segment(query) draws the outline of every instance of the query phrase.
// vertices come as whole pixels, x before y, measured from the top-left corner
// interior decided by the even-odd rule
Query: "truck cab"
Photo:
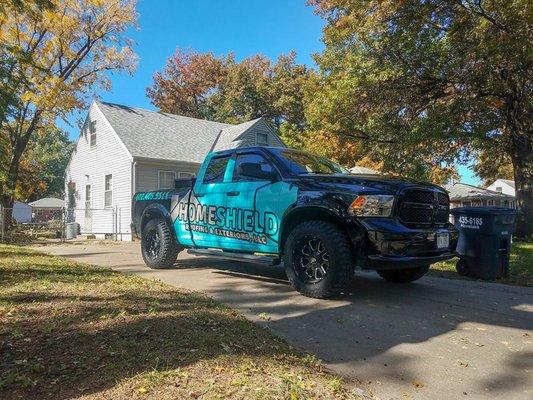
[[[143,257],[147,265],[154,268],[165,268],[173,266],[178,253],[185,249],[194,254],[283,264],[290,282],[302,294],[313,297],[326,298],[342,292],[352,278],[354,268],[374,269],[385,279],[396,282],[409,282],[424,276],[432,263],[454,257],[458,234],[449,221],[449,199],[445,190],[435,185],[392,177],[350,174],[346,169],[323,157],[293,149],[266,147],[250,147],[208,153],[195,180],[177,182],[174,190],[135,194],[133,201],[133,231],[140,237]]]

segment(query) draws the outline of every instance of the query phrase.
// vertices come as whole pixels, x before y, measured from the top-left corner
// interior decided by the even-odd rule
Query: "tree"
[[[128,40],[123,37],[124,30],[136,22],[135,0],[41,0],[33,2],[14,2],[3,3],[0,9],[0,59],[4,61],[1,65],[0,84],[2,95],[0,106],[0,131],[7,144],[4,149],[7,162],[4,174],[0,176],[0,199],[3,206],[11,207],[20,178],[20,169],[30,142],[39,138],[34,135],[51,127],[56,118],[65,118],[71,111],[84,107],[92,90],[96,85],[108,90],[110,83],[105,72],[115,70],[132,70],[135,65],[135,58]]]
[[[154,73],[154,84],[147,89],[147,94],[154,105],[164,112],[229,123],[239,123],[260,117],[266,118],[278,129],[285,140],[297,145],[301,142],[300,137],[305,127],[304,104],[304,85],[309,73],[306,67],[295,63],[296,54],[282,55],[274,64],[264,56],[256,55],[237,62],[232,54],[226,56],[216,57],[210,53],[202,54],[194,52],[185,52],[179,49],[169,58],[162,72]]]
[[[488,186],[498,179],[507,179],[512,180],[514,179],[514,175],[512,162],[508,154],[504,152],[496,152],[492,149],[485,149],[479,151],[476,155],[476,162],[472,168],[475,174],[482,179],[484,186]]]
[[[174,55],[169,58],[163,72],[155,72],[154,77],[154,82],[152,87],[147,88],[147,95],[156,106],[164,112],[203,119],[210,118],[212,112],[208,104],[208,99],[219,87],[225,75],[225,60],[216,58],[212,53],[201,54],[194,52],[187,52],[177,49]]]
[[[33,136],[21,160],[19,171],[19,180],[15,188],[15,199],[23,201],[32,201],[44,197],[63,197],[64,193],[64,173],[74,146],[65,132],[54,126],[50,126]]]
[[[324,32],[325,50],[317,59],[321,72],[321,90],[317,91],[308,115],[312,127],[357,141],[364,149],[383,162],[386,170],[401,170],[410,166],[424,171],[465,161],[466,157],[482,149],[505,153],[512,161],[517,193],[517,202],[522,211],[517,228],[519,236],[531,235],[533,226],[533,147],[531,86],[532,68],[532,2],[525,0],[462,0],[452,1],[434,0],[378,1],[310,0],[327,22]]]

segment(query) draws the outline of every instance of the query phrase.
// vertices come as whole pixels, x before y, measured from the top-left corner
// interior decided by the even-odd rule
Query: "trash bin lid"
[[[459,208],[454,208],[449,211],[453,215],[458,214],[481,215],[514,215],[518,214],[517,210],[504,207],[457,207]]]

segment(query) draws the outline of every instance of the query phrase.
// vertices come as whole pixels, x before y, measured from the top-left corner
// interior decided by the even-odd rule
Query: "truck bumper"
[[[397,220],[373,218],[361,222],[365,227],[367,234],[361,253],[360,267],[367,269],[398,269],[428,265],[455,257],[458,238],[458,230],[451,224],[445,224],[444,226],[415,229],[404,226]],[[447,235],[449,239],[449,246],[441,248],[438,247],[437,239],[438,235]]]
[[[387,269],[398,269],[423,266],[429,265],[437,262],[446,260],[457,256],[458,253],[452,252],[445,253],[433,256],[409,257],[405,257],[399,256],[395,257],[389,256],[391,257],[376,255],[368,256],[365,263],[365,268],[370,269],[382,270]]]

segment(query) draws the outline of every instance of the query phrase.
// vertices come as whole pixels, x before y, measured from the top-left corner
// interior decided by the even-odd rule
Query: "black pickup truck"
[[[150,268],[168,268],[174,265],[178,253],[185,249],[194,254],[277,264],[283,261],[288,279],[297,291],[309,297],[324,298],[340,293],[353,277],[354,268],[373,269],[384,279],[394,282],[411,282],[425,275],[431,264],[454,256],[458,233],[449,222],[449,198],[445,190],[436,185],[377,175],[354,175],[328,159],[313,154],[286,148],[250,147],[209,153],[194,180],[177,180],[174,190],[135,193],[133,200],[133,214],[132,231],[141,238],[142,256]]]

